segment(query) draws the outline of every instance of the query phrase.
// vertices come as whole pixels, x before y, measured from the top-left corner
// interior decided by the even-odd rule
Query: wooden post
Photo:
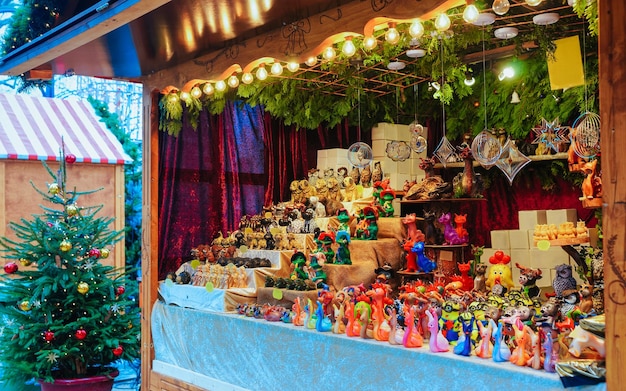
[[[607,390],[622,390],[626,381],[626,345],[620,342],[626,339],[626,170],[626,155],[622,152],[626,141],[626,70],[621,64],[626,63],[626,31],[623,26],[626,15],[626,7],[623,0],[598,1],[600,33],[599,46],[599,64],[601,135],[603,200],[603,233],[605,292],[607,366]]]

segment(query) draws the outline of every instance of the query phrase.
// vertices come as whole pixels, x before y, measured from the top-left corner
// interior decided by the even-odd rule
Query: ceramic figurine
[[[549,332],[544,335],[543,342],[544,340],[543,347],[544,356],[543,363],[543,367],[546,372],[552,373],[556,372],[556,364],[558,357],[558,353],[553,342],[553,337],[551,332]]]
[[[346,167],[342,166],[337,169],[336,178],[339,183],[341,188],[344,188],[344,179],[349,177],[348,174],[348,170]]]
[[[372,289],[366,293],[371,297],[373,332],[374,339],[381,341],[386,341],[389,337],[390,326],[384,312],[385,306],[393,304],[393,300],[389,296],[392,287],[385,283],[377,283],[379,282],[373,284]]]
[[[403,339],[403,335],[399,338],[400,336],[398,326],[398,320],[397,311],[395,306],[390,308],[389,318],[390,330],[389,334],[388,339],[389,344],[393,345],[397,345],[402,344]]]
[[[383,173],[380,161],[375,161],[374,163],[374,167],[372,173],[372,182],[376,182],[384,180],[383,179]]]
[[[469,320],[463,317],[459,318],[461,319],[462,333],[457,342],[457,345],[453,348],[453,352],[458,355],[469,356],[472,354],[472,340],[471,335],[473,328],[473,324],[475,323],[475,319],[472,315]]]
[[[271,232],[269,231],[268,231],[264,234],[265,244],[266,242],[265,249],[270,250],[274,250],[276,246],[276,243],[274,238]]]
[[[457,266],[461,274],[460,277],[460,281],[462,284],[462,289],[468,292],[472,290],[474,286],[474,282],[473,278],[469,275],[471,267],[469,260],[468,262],[462,263],[458,262]]]
[[[478,328],[479,328],[480,340],[478,344],[475,349],[476,356],[483,358],[491,358],[493,351],[493,345],[491,341],[493,331],[492,327],[494,323],[488,322],[486,326],[481,322],[477,322]]]
[[[293,269],[289,277],[293,278],[308,279],[309,277],[308,273],[306,272],[304,268],[306,264],[306,259],[305,254],[299,251],[294,253],[291,257],[291,263]]]
[[[530,343],[530,357],[526,364],[528,366],[534,369],[538,370],[542,368],[544,359],[542,355],[542,348],[540,334],[539,332],[535,332],[530,328],[528,328],[528,331]]]
[[[350,237],[349,233],[343,230],[339,230],[341,231],[337,231],[336,238],[336,243],[339,245],[337,249],[336,256],[335,264],[351,265],[352,263],[350,256],[350,251],[349,247],[350,241]]]
[[[305,328],[310,329],[314,329],[316,328],[317,316],[314,309],[313,310],[313,305],[311,299],[307,297],[307,303],[304,307],[304,309],[303,309],[306,314],[306,316],[304,324]]]
[[[443,213],[438,220],[440,224],[444,225],[444,236],[445,244],[452,245],[458,245],[467,243],[468,239],[467,235],[463,236],[464,237],[459,236],[456,230],[452,225],[451,220],[451,213]]]
[[[383,190],[380,195],[381,199],[382,215],[384,217],[393,217],[395,210],[393,206],[393,201],[395,198],[395,193],[392,189],[388,188]]]
[[[291,197],[290,201],[293,203],[297,203],[301,202],[301,192],[299,188],[299,181],[297,180],[293,180],[290,184]]]
[[[350,233],[350,229],[349,222],[351,217],[347,209],[345,208],[340,208],[337,212],[337,219],[339,223],[339,225],[337,229],[337,231],[344,231],[348,233],[349,234]]]
[[[416,242],[412,247],[411,251],[415,253],[417,257],[417,266],[419,270],[425,273],[429,273],[436,269],[436,262],[428,258],[424,253],[424,249],[425,247],[424,242]]]
[[[319,332],[329,332],[332,328],[332,324],[330,318],[324,313],[323,304],[319,301],[317,301],[316,318],[315,329]]]
[[[371,167],[372,166],[368,165],[361,170],[360,177],[360,182],[363,187],[371,187],[371,180],[372,176]]]
[[[312,208],[307,208],[302,214],[303,221],[302,226],[299,233],[309,234],[313,233],[316,228],[317,228],[317,224],[315,219],[316,213]]]
[[[314,210],[315,214],[314,218],[322,217],[326,217],[326,210],[324,205],[320,202],[319,201],[319,197],[315,196],[311,196],[309,199],[310,207]]]
[[[356,330],[356,322],[354,312],[355,308],[354,303],[350,300],[346,299],[345,312],[347,321],[346,323],[345,330],[346,336],[351,337],[355,337],[359,335],[359,331]]]
[[[415,310],[414,306],[410,306],[408,310],[405,314],[405,329],[402,342],[402,345],[407,348],[417,348],[423,346],[423,339],[420,333],[416,330],[415,323]]]
[[[435,226],[434,222],[436,217],[435,212],[428,211],[424,211],[424,226],[425,244],[432,245],[441,244],[443,240],[439,240],[442,236],[439,229]]]
[[[336,293],[333,305],[334,315],[334,321],[332,329],[332,332],[336,334],[344,334],[346,330],[346,325],[344,322],[345,314],[345,310],[347,298],[345,292],[341,291]]]
[[[526,364],[530,358],[530,354],[528,348],[530,343],[529,326],[523,325],[520,329],[517,324],[513,324],[513,328],[515,333],[515,337],[516,345],[511,354],[509,361],[514,364],[520,366],[526,366]]]
[[[365,301],[358,301],[354,307],[354,317],[355,321],[354,326],[354,332],[362,338],[366,339],[374,337],[373,336],[370,329],[368,333],[368,329],[370,325],[372,311],[371,309],[371,305]]]
[[[327,184],[326,179],[322,178],[318,178],[316,182],[316,195],[318,198],[319,202],[321,202],[325,204],[326,202],[329,198],[328,188]]]
[[[330,264],[334,263],[335,253],[332,246],[335,242],[335,234],[330,231],[328,232],[324,231],[319,234],[318,238],[320,245],[320,251],[324,254],[325,258],[325,262]]]
[[[420,241],[425,242],[425,236],[421,230],[417,229],[416,220],[417,218],[415,213],[405,215],[401,220],[406,229],[407,234],[406,235],[408,241],[416,242]]]
[[[461,304],[456,300],[448,299],[443,303],[441,316],[439,318],[439,329],[443,336],[452,344],[456,343],[462,330],[460,320],[459,321],[460,316]]]
[[[355,183],[353,178],[349,176],[343,179],[343,185],[344,201],[346,202],[350,202],[355,201],[359,198],[358,193],[357,185]]]
[[[429,308],[426,312],[428,319],[428,326],[430,334],[429,345],[430,351],[435,353],[440,352],[447,352],[449,349],[449,342],[443,335],[439,329],[438,324],[439,324],[437,314],[433,308]]]
[[[513,288],[514,284],[512,280],[512,271],[508,265],[510,262],[510,256],[506,254],[501,250],[497,250],[489,259],[490,265],[487,278],[485,282],[487,289],[490,290],[497,284],[506,290]]]
[[[343,197],[339,183],[336,178],[329,178],[327,180],[328,194],[328,198],[329,200],[333,200],[341,202],[343,201]]]
[[[474,281],[473,290],[480,293],[487,293],[486,280],[486,274],[488,266],[482,263],[474,265]]]
[[[353,166],[351,171],[350,171],[349,175],[353,180],[355,185],[359,185],[360,183],[360,178],[361,176],[359,168],[355,166]]]
[[[310,260],[309,267],[311,270],[313,275],[311,279],[318,287],[322,284],[326,282],[327,275],[326,274],[322,267],[326,262],[326,258],[324,253],[314,253],[310,255]]]
[[[561,264],[556,266],[556,276],[553,281],[552,284],[555,293],[558,298],[563,297],[562,293],[567,290],[575,290],[577,286],[576,281],[572,274],[572,266],[567,264]]]
[[[490,319],[491,326],[494,331],[493,332],[494,346],[493,344],[492,357],[493,361],[498,362],[506,362],[510,360],[511,352],[507,344],[504,336],[502,330],[503,326],[503,322],[498,322],[496,326],[495,321]]]
[[[516,262],[516,267],[520,270],[520,274],[518,280],[519,283],[522,287],[524,292],[528,298],[535,298],[539,297],[541,293],[541,289],[537,286],[536,281],[542,277],[542,273],[541,269],[537,269],[524,266]]]
[[[303,326],[305,322],[305,319],[307,315],[303,310],[301,302],[303,300],[299,297],[296,297],[296,298],[292,307],[293,316],[292,319],[292,323],[296,326]]]
[[[367,227],[363,233],[363,239],[368,240],[376,240],[378,235],[378,225],[377,223],[378,215],[377,211],[373,208],[368,206],[363,209],[364,215],[367,225]]]
[[[407,238],[402,244],[403,252],[405,259],[405,272],[418,272],[417,260],[417,256],[416,252],[412,251],[415,242],[410,240]]]
[[[455,214],[454,220],[455,224],[455,229],[457,233],[457,235],[461,238],[468,237],[468,232],[465,228],[465,225],[467,221],[467,215],[465,214]]]

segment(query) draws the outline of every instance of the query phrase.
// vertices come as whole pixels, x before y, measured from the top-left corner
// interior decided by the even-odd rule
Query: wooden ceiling
[[[431,21],[440,13],[448,10],[454,25],[464,23],[460,15],[466,0],[289,0],[147,0],[72,2],[67,9],[77,15],[63,15],[62,25],[0,61],[0,74],[16,75],[41,66],[51,67],[55,74],[70,72],[82,75],[138,80],[158,88],[171,85],[183,88],[200,80],[218,80],[246,71],[252,71],[262,62],[294,60],[302,64],[299,72],[285,73],[279,77],[314,79],[317,85],[338,94],[344,94],[348,85],[320,63],[312,67],[302,65],[311,54],[317,57],[324,47],[342,41],[348,35],[365,35],[386,27],[389,21],[408,22],[415,18]],[[509,0],[511,9],[505,14],[497,17],[490,29],[502,27],[516,27],[521,37],[537,28],[531,19],[537,14],[549,12],[558,13],[561,19],[551,28],[555,35],[561,32],[570,35],[578,33],[583,29],[583,23],[564,0],[544,0],[537,6],[531,7],[523,0]],[[388,58],[367,66],[354,60],[347,60],[346,66],[354,67],[356,73],[367,79],[368,92],[380,95],[387,93],[399,85],[406,87],[429,79],[428,75],[415,75],[410,65],[418,60],[400,54],[399,58],[407,65],[403,71],[387,69]],[[491,12],[491,0],[487,0],[484,12]],[[488,40],[499,46],[498,39],[490,35]],[[469,50],[467,62],[476,61]],[[474,55],[481,50],[475,48]]]

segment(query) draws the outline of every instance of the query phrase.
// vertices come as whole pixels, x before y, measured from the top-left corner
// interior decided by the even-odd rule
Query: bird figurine
[[[572,274],[572,266],[567,264],[561,264],[556,266],[556,276],[553,281],[552,284],[555,293],[558,298],[563,298],[563,292],[567,290],[576,290],[577,284],[575,279]]]

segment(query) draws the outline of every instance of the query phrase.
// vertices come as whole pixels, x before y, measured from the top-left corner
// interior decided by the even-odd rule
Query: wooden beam
[[[17,50],[15,54],[10,53],[4,57],[0,63],[0,74],[12,76],[19,75],[48,63],[61,56],[89,43],[169,2],[170,0],[129,0],[115,3],[112,7],[103,9],[87,19],[79,21],[61,30],[57,33],[52,32],[37,39]]]
[[[293,23],[291,30],[285,28],[276,30],[199,57],[193,60],[143,77],[142,82],[152,88],[162,89],[171,84],[181,90],[191,79],[215,81],[225,79],[233,73],[256,67],[262,62],[277,60],[304,63],[308,57],[319,55],[324,48],[351,35],[357,36],[370,34],[375,30],[385,27],[389,21],[396,21],[400,23],[410,23],[414,18],[433,19],[440,13],[452,8],[465,4],[465,0],[396,0],[392,2],[384,2],[354,1],[322,13],[310,16]]]
[[[599,76],[601,131],[603,206],[603,241],[606,326],[606,358],[607,390],[622,390],[626,381],[626,345],[619,342],[626,339],[626,264],[626,188],[626,156],[621,150],[626,143],[626,69],[620,65],[626,63],[626,31],[623,26],[626,15],[626,6],[623,0],[598,1],[600,34],[599,43]]]

